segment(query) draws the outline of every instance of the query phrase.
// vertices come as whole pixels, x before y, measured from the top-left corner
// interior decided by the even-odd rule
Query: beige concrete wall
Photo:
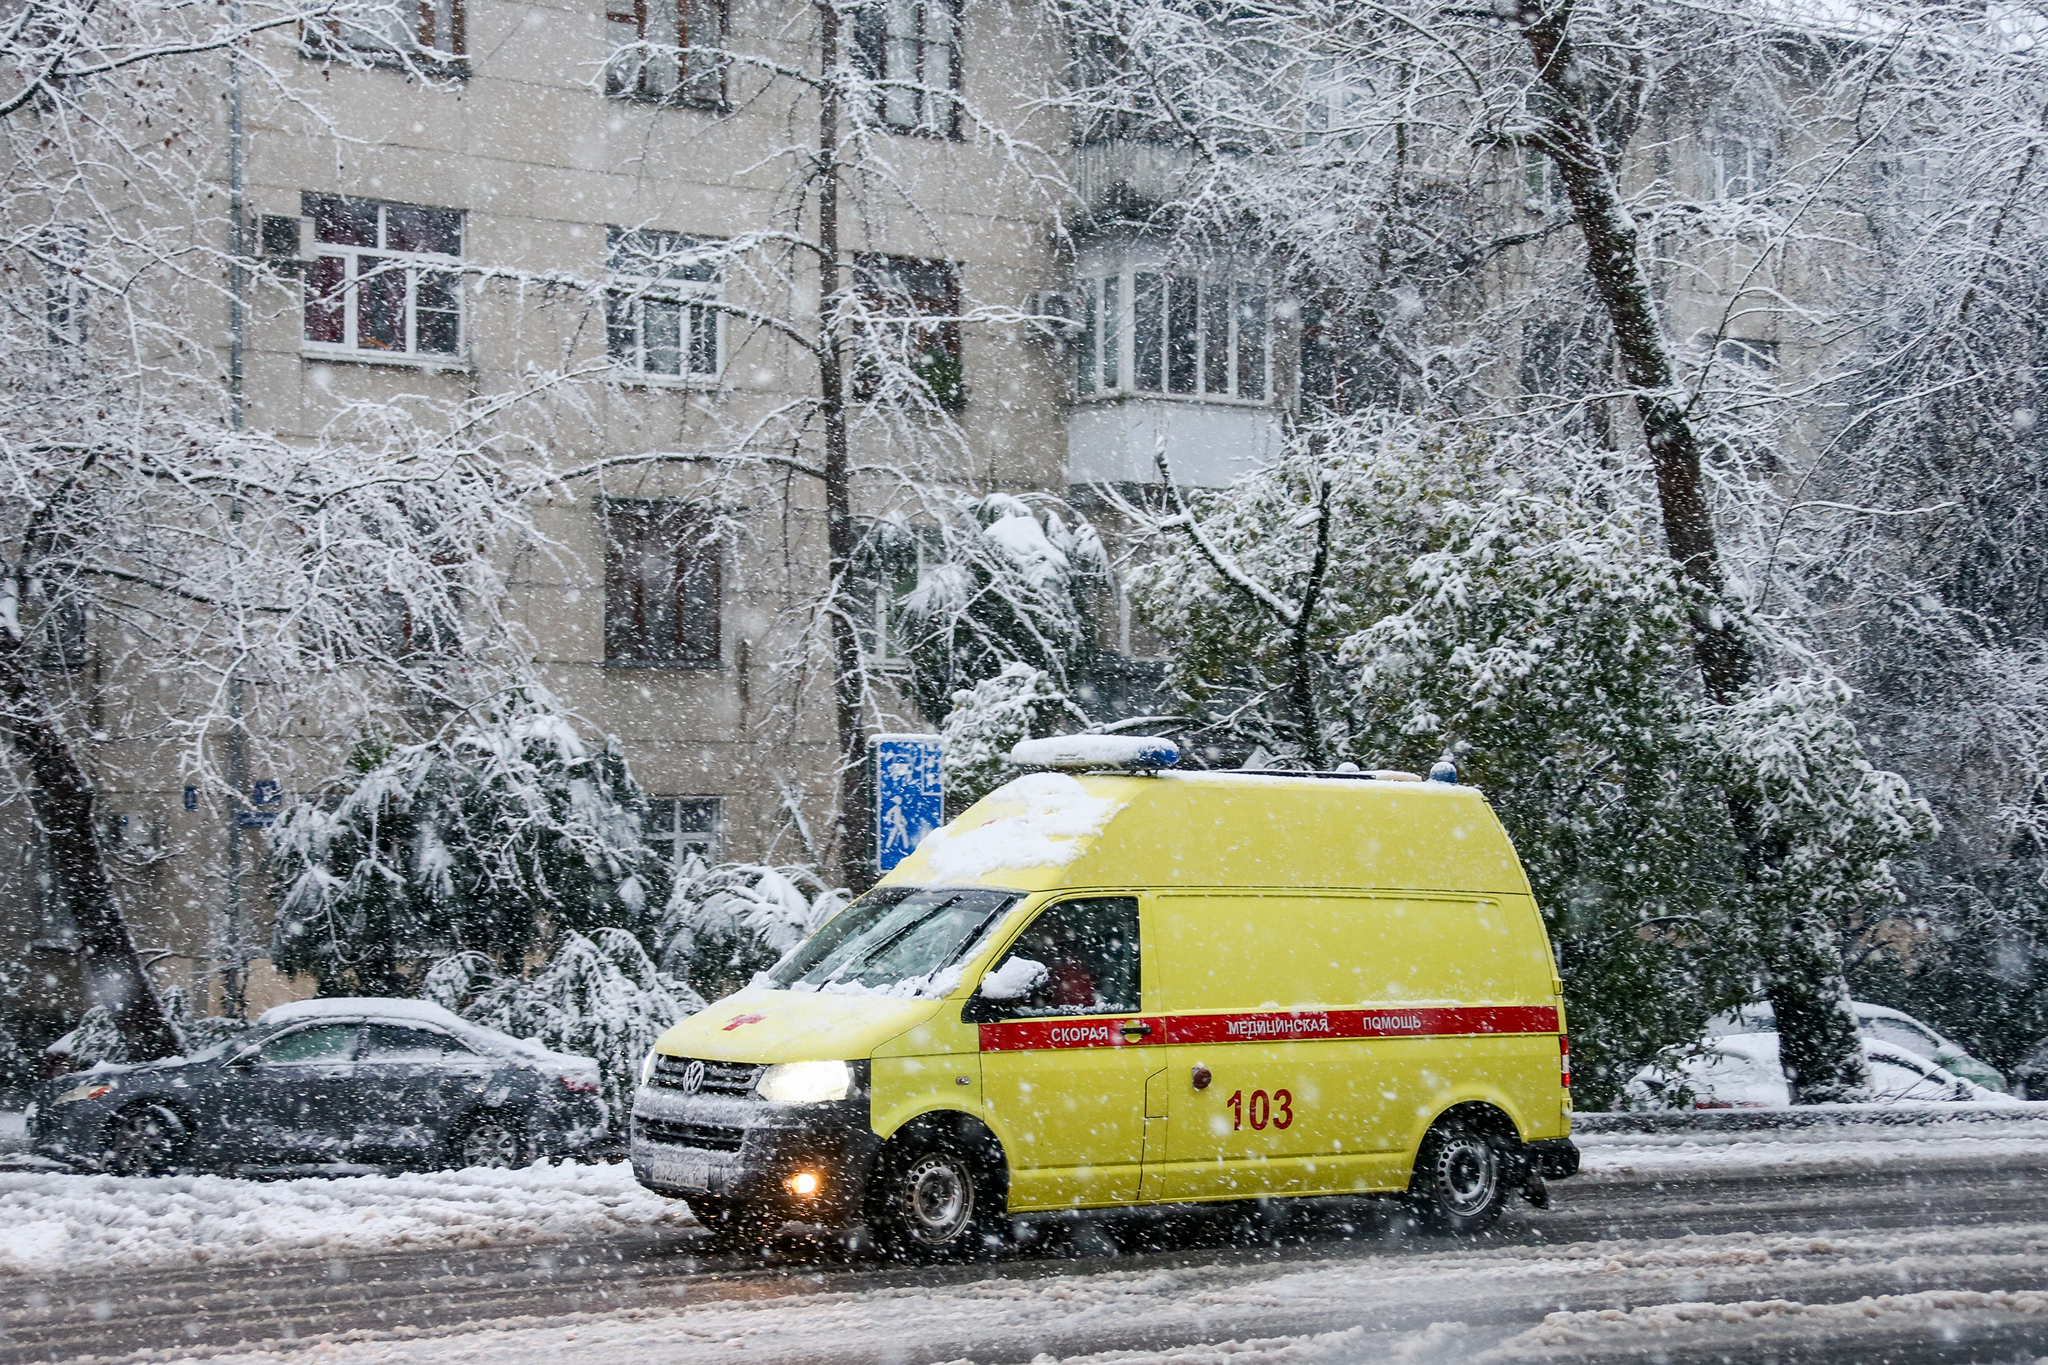
[[[726,237],[775,226],[810,231],[784,150],[816,138],[817,108],[805,90],[736,65],[724,113],[604,97],[596,85],[607,45],[602,5],[468,0],[466,79],[426,82],[397,70],[328,68],[301,55],[292,34],[264,38],[261,59],[296,85],[300,99],[278,99],[256,81],[248,93],[247,198],[250,214],[299,216],[306,191],[461,209],[466,268],[526,276],[465,282],[463,364],[451,367],[342,362],[302,355],[300,283],[290,270],[260,269],[251,281],[247,355],[247,425],[290,438],[317,433],[351,402],[451,406],[518,388],[535,370],[603,370],[604,331],[600,297],[608,224]],[[532,513],[542,540],[506,564],[513,617],[529,636],[543,680],[595,728],[617,736],[649,793],[722,797],[726,856],[803,860],[782,804],[794,792],[816,831],[829,824],[831,765],[828,679],[815,666],[799,688],[785,665],[804,648],[805,609],[823,583],[822,499],[817,488],[743,473],[721,480],[689,466],[651,466],[588,480]],[[1053,75],[1059,51],[1021,3],[966,7],[962,95],[1004,132],[1054,149],[1020,175],[969,124],[961,141],[876,133],[869,168],[902,195],[876,194],[850,175],[843,246],[958,261],[967,306],[1015,307],[1061,278],[1053,231],[1065,121],[1027,107]],[[136,940],[203,996],[226,899],[228,814],[209,792],[194,812],[182,809],[184,758],[156,724],[180,700],[148,683],[130,644],[103,638],[101,673],[89,682],[109,701],[94,755],[106,808],[146,816],[157,833],[154,852],[115,859]],[[720,383],[687,389],[598,377],[563,383],[504,417],[501,436],[535,443],[560,468],[653,451],[717,451],[817,385],[808,356],[767,332],[727,323]],[[711,497],[733,510],[739,531],[727,551],[720,665],[707,669],[606,667],[603,658],[603,585],[597,502],[603,496]],[[968,326],[963,341],[968,400],[951,443],[911,423],[858,424],[856,460],[911,466],[962,489],[1061,489],[1065,464],[1064,389],[1057,354],[1011,327]],[[339,706],[315,714],[258,715],[249,775],[306,791],[335,773],[364,716]],[[784,63],[815,63],[808,7],[737,0],[732,13],[732,46]],[[271,927],[263,834],[240,837],[245,939],[261,951]],[[801,317],[817,297],[814,274],[787,291],[729,276],[728,299]],[[251,971],[252,1008],[308,990],[258,964]],[[903,491],[875,478],[860,491],[866,514],[903,504]],[[885,726],[922,728],[899,712]]]

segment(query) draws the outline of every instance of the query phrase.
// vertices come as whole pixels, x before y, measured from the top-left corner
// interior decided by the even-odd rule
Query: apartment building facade
[[[533,515],[539,536],[508,569],[512,603],[546,685],[595,731],[617,736],[650,803],[648,839],[674,856],[809,862],[833,801],[837,757],[813,607],[823,591],[823,496],[788,467],[816,446],[817,361],[799,342],[817,318],[820,12],[763,0],[406,0],[389,26],[269,34],[260,53],[299,93],[250,99],[237,139],[247,276],[233,335],[248,428],[305,440],[350,410],[457,408],[499,395],[502,437],[543,448],[565,481]],[[917,518],[923,489],[1087,495],[1093,484],[1150,485],[1162,447],[1185,484],[1217,486],[1278,454],[1288,416],[1307,401],[1340,410],[1387,399],[1347,340],[1282,292],[1256,259],[1191,260],[1125,225],[1115,206],[1169,201],[1184,163],[1151,143],[1078,136],[1048,99],[1066,65],[1060,35],[1028,0],[879,0],[836,36],[878,83],[841,157],[840,261],[897,329],[944,420],[929,421],[850,380],[870,419],[852,425],[860,518]],[[174,755],[116,726],[100,747],[106,839],[134,936],[164,978],[215,1004],[226,958],[246,956],[252,1009],[311,989],[267,969],[266,820],[339,770],[368,713],[282,717],[261,752],[242,759],[246,798],[230,808],[184,784]],[[30,830],[7,851],[14,905],[3,950],[30,964],[31,1039],[74,1020],[87,994]],[[1107,703],[1144,691],[1143,634],[1114,608],[1102,622]],[[887,599],[909,584],[882,582],[866,643],[888,676]],[[933,721],[884,687],[878,724],[925,730]]]

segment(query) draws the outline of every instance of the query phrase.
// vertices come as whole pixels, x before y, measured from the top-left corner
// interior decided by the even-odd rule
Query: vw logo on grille
[[[685,1095],[694,1095],[701,1089],[705,1076],[705,1063],[700,1060],[692,1060],[681,1072],[679,1088]]]

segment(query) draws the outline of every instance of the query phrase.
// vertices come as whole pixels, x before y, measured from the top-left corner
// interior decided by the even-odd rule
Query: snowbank
[[[1679,1174],[1720,1176],[1808,1167],[1931,1165],[2048,1157],[2048,1118],[2034,1106],[2010,1104],[1998,1106],[1946,1106],[1904,1111],[1869,1105],[1829,1118],[1800,1111],[1709,1111],[1696,1115],[1588,1115],[1575,1121],[1574,1140],[1581,1150],[1584,1178],[1620,1180]],[[1769,1117],[1787,1119],[1782,1126],[1768,1124]],[[1676,1121],[1689,1117],[1700,1121],[1681,1126]]]
[[[257,1182],[218,1176],[135,1178],[57,1173],[0,1173],[0,1274],[116,1270],[409,1249],[478,1248],[692,1227],[685,1205],[642,1190],[625,1163],[583,1165],[565,1161],[509,1171],[480,1169],[395,1176],[378,1175]]]
[[[1866,1297],[1849,1302],[1812,1304],[1789,1299],[1749,1300],[1727,1303],[1676,1303],[1637,1308],[1553,1313],[1541,1325],[1473,1358],[1472,1365],[1545,1358],[1578,1359],[1587,1347],[1600,1348],[1603,1356],[1615,1348],[1638,1343],[1661,1356],[1694,1345],[1738,1344],[1746,1352],[1768,1353],[1787,1339],[1804,1344],[1826,1342],[1837,1352],[1860,1336],[1893,1335],[1907,1328],[1919,1328],[1928,1340],[1954,1339],[1963,1326],[2015,1319],[2039,1323],[2043,1338],[2048,1338],[2048,1292],[1940,1290]]]

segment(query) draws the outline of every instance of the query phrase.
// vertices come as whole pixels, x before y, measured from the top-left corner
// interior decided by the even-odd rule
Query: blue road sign
[[[875,759],[876,826],[876,865],[881,873],[891,870],[917,847],[924,837],[944,821],[940,739],[935,735],[876,735],[870,747]]]

